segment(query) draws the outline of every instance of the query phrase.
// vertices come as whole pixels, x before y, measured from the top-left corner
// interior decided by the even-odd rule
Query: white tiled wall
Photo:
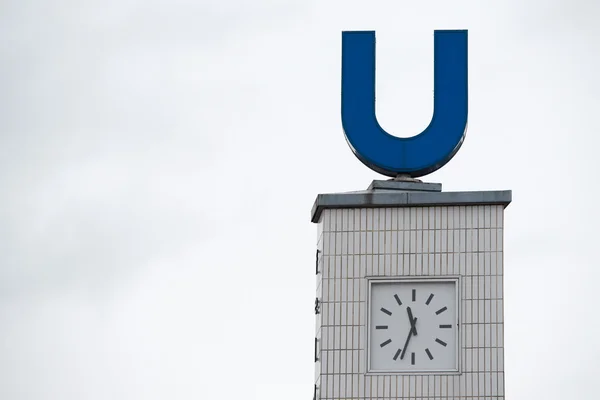
[[[436,398],[497,400],[504,399],[503,296],[503,205],[493,206],[458,206],[348,209],[324,210],[318,225],[318,254],[317,295],[321,303],[316,325],[317,353],[315,380],[317,387],[317,399],[432,399]],[[365,375],[367,276],[439,276],[460,274],[462,283],[461,300],[461,375]]]

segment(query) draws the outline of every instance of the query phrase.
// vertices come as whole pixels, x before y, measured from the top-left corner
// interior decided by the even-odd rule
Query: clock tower
[[[504,348],[503,259],[504,211],[513,196],[510,190],[444,192],[440,183],[426,183],[416,179],[443,166],[455,155],[464,140],[467,121],[467,31],[434,31],[434,111],[431,123],[423,132],[410,138],[398,138],[382,130],[375,117],[375,32],[344,32],[342,36],[342,121],[347,141],[357,158],[374,171],[392,177],[388,180],[374,180],[366,190],[318,195],[311,210],[311,221],[318,226],[316,261],[317,290],[315,303],[316,327],[314,342],[315,380],[313,399],[317,400],[378,399],[504,399]]]
[[[318,228],[316,270],[317,283],[315,353],[315,399],[418,399],[443,398],[463,399],[484,398],[504,399],[503,241],[504,210],[511,200],[511,191],[441,192],[441,184],[392,181],[374,181],[366,191],[318,195],[312,210],[312,220]]]

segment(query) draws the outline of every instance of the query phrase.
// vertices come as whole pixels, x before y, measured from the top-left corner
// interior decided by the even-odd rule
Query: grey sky
[[[312,352],[314,284],[313,261],[316,229],[309,221],[309,211],[317,193],[365,189],[378,176],[355,159],[344,140],[340,120],[341,30],[377,30],[377,111],[383,128],[403,137],[422,131],[432,114],[433,29],[469,29],[470,124],[463,147],[449,164],[424,180],[443,183],[445,190],[513,189],[513,201],[506,213],[505,307],[506,393],[512,400],[592,398],[600,363],[597,281],[600,275],[594,262],[598,223],[596,174],[599,170],[597,109],[600,105],[598,2],[589,1],[431,1],[427,2],[285,1],[133,1],[4,1],[0,8],[0,399],[124,399],[207,398],[306,399],[312,395],[313,369]]]

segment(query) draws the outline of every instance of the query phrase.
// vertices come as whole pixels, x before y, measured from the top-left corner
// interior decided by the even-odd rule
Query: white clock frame
[[[366,375],[433,375],[456,375],[461,374],[462,336],[461,311],[461,277],[457,275],[450,275],[452,276],[412,277],[400,276],[394,277],[384,276],[376,276],[366,277],[367,283],[366,312],[367,316],[366,323],[366,336],[365,365],[367,366]],[[373,283],[401,283],[443,282],[455,282],[455,300],[456,320],[457,328],[456,332],[455,361],[456,369],[430,370],[371,370],[371,358],[369,353],[371,348],[371,337],[370,333],[371,327],[371,301],[372,295],[371,291]]]

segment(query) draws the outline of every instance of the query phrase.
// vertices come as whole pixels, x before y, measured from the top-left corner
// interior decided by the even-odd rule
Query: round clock
[[[400,373],[405,372],[458,372],[458,352],[459,348],[458,319],[458,278],[432,278],[428,279],[369,279],[368,329],[368,372]]]

